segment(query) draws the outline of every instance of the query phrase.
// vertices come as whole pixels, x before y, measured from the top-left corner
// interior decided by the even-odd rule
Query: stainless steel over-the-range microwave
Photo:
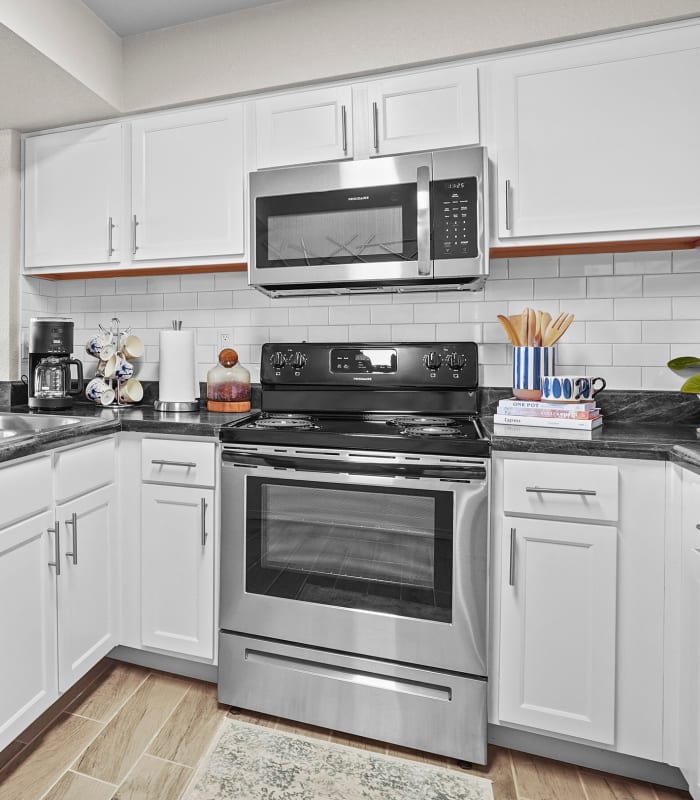
[[[249,271],[249,284],[272,296],[337,293],[481,288],[488,273],[487,156],[483,147],[471,147],[362,160],[302,166],[254,172],[250,176],[251,229]]]

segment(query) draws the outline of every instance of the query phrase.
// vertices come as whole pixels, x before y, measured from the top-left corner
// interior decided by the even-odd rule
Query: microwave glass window
[[[310,214],[291,214],[268,217],[268,257],[272,260],[290,260],[302,257],[311,261],[323,261],[340,257],[361,260],[370,256],[384,256],[388,254],[395,258],[400,258],[404,249],[402,212],[401,206],[333,211]]]
[[[256,267],[263,268],[318,266],[405,261],[417,261],[417,185],[413,183],[256,198]]]

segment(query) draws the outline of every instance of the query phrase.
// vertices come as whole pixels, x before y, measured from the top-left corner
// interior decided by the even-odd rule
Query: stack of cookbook
[[[599,427],[603,422],[603,417],[595,401],[573,402],[568,403],[539,401],[526,401],[510,398],[499,401],[497,412],[494,416],[494,423],[499,424],[524,426],[571,429],[589,431]]]

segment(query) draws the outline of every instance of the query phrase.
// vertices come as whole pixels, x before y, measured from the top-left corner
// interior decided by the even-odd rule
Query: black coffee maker
[[[29,354],[28,403],[31,408],[52,410],[70,408],[74,397],[83,391],[83,375],[82,362],[71,357],[73,345],[74,322],[67,318],[45,318],[31,318],[29,326]],[[71,374],[71,365],[75,366],[77,374],[75,380]]]

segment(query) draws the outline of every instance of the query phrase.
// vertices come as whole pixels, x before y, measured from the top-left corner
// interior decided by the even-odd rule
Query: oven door
[[[221,628],[229,631],[481,676],[486,675],[487,462],[479,459],[435,459],[378,454],[348,453],[293,454],[267,447],[264,452],[225,447],[222,473],[222,503]]]
[[[413,281],[432,277],[430,248],[430,184],[432,168],[432,154],[427,153],[376,160],[316,165],[250,173],[251,257],[249,271],[251,284],[263,286],[308,286],[328,284],[371,284],[392,281]]]

